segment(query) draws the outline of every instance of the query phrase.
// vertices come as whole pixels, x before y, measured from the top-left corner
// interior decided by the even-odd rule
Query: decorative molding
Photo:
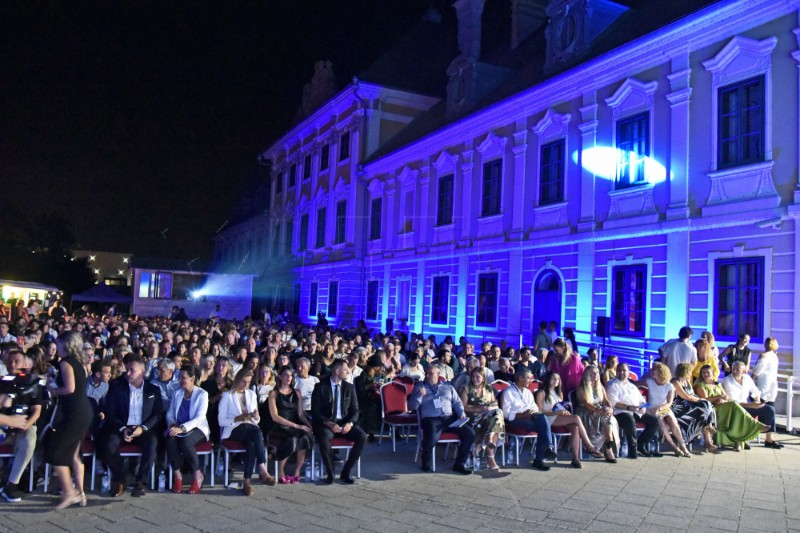
[[[714,86],[730,83],[748,78],[763,73],[770,67],[770,56],[778,41],[777,37],[770,37],[760,41],[755,40],[740,36],[735,36],[712,58],[702,62],[707,71],[712,74]]]
[[[456,154],[452,154],[446,150],[442,150],[432,162],[433,167],[436,169],[437,174],[442,175],[453,173],[457,170],[459,156]]]
[[[535,133],[539,139],[539,143],[543,144],[551,140],[558,138],[565,137],[568,132],[568,126],[571,119],[571,114],[561,114],[549,108],[541,119],[530,129]],[[598,106],[594,105],[595,109]]]
[[[371,180],[368,186],[368,189],[372,198],[377,198],[382,196],[384,191],[385,185],[383,181],[378,178],[374,178],[376,179]]]
[[[500,156],[504,155],[506,146],[508,141],[508,137],[501,137],[490,131],[483,140],[476,148],[484,160],[486,160],[491,157]]]
[[[756,208],[779,206],[781,199],[775,187],[772,175],[774,161],[767,161],[758,163],[707,173],[711,181],[711,189],[706,205],[703,209],[703,215],[736,211],[749,211]],[[728,205],[737,202],[742,202],[741,207],[735,207]]]
[[[350,184],[346,183],[345,182],[344,178],[340,177],[336,182],[334,189],[333,188],[335,201],[345,199],[349,196],[350,190]]]
[[[651,214],[657,214],[654,204],[653,195],[654,184],[647,183],[623,189],[609,192],[610,204],[609,213],[607,219],[612,220],[629,217],[633,217]]]
[[[399,174],[397,178],[400,183],[402,191],[409,190],[415,188],[417,179],[419,172],[418,170],[412,169],[408,166],[405,166]]]
[[[309,213],[311,205],[308,196],[304,194],[301,197],[298,204],[299,213],[304,214]]]
[[[565,201],[546,205],[534,207],[533,211],[534,217],[533,229],[535,231],[547,228],[569,226],[568,215],[568,202]]]
[[[647,83],[639,81],[634,78],[627,78],[612,96],[605,99],[606,104],[612,109],[612,118],[617,119],[653,108],[653,96],[658,86],[658,81],[652,81]]]

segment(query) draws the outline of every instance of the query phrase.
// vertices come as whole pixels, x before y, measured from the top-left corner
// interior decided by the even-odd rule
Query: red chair
[[[246,448],[243,442],[230,439],[225,439],[221,441],[219,451],[220,455],[223,451],[225,456],[224,461],[224,486],[227,487],[229,483],[229,475],[230,455],[236,453],[246,453]],[[218,456],[218,462],[220,459]]]
[[[0,446],[0,458],[9,458],[13,460],[15,456],[14,449],[13,445],[5,444]],[[35,475],[34,461],[35,453],[28,466],[29,470],[29,492],[33,492],[33,486]]]
[[[499,395],[503,391],[510,387],[510,384],[502,380],[495,380],[491,385],[495,393],[495,395]]]
[[[213,443],[209,442],[204,442],[195,445],[195,450],[198,456],[206,456],[211,459],[208,461],[210,468],[210,486],[215,486],[215,463],[213,451]],[[172,489],[173,483],[173,469],[171,464],[169,464],[169,474],[168,483],[169,489]]]
[[[393,378],[392,382],[399,383],[405,387],[406,391],[406,397],[410,396],[413,391],[415,384],[414,378],[407,376],[398,376]]]
[[[528,439],[532,440],[532,446],[534,446],[539,435],[534,431],[530,431],[514,426],[512,422],[506,422],[506,435],[509,440],[513,438],[514,440],[515,465],[519,466],[519,458],[521,446],[524,446],[524,441]]]
[[[446,461],[447,459],[449,447],[452,444],[456,444],[460,443],[460,439],[456,433],[447,431],[443,431],[435,444],[446,444],[445,459]],[[416,463],[419,457],[422,440],[422,430],[420,413],[417,410],[418,433],[419,437],[417,440],[417,446],[415,454],[414,461]],[[435,472],[436,468],[436,447],[434,444],[434,448],[432,451],[432,464],[431,462],[432,471]]]
[[[536,380],[534,380],[529,383],[528,388],[531,392],[533,395],[537,391],[538,391],[542,383]]]
[[[345,461],[346,461],[354,445],[352,441],[343,437],[334,437],[331,442],[331,450],[346,450]],[[361,478],[361,458],[360,456],[356,464],[357,468],[357,477]],[[322,457],[320,454],[320,463],[319,472],[322,473],[324,468]],[[316,470],[313,467],[316,455],[312,452],[312,471]]]
[[[635,373],[631,372],[629,372],[629,374],[628,379],[631,381],[636,382],[638,381],[638,377]]]
[[[141,460],[143,453],[141,446],[128,443],[123,443],[118,450],[120,457],[136,457]],[[155,461],[151,467],[150,480],[150,486],[151,490],[155,490]]]
[[[399,426],[402,432],[403,427],[409,430],[414,426],[416,418],[414,415],[408,412],[407,401],[406,388],[404,384],[399,382],[390,382],[383,385],[380,390],[382,413],[382,422],[378,445],[381,444],[384,433],[384,427],[388,425],[391,435],[393,448],[393,452],[396,452],[396,430]],[[406,440],[407,442],[409,433],[406,433]]]

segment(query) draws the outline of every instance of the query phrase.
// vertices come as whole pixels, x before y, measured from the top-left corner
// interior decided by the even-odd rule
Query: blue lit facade
[[[330,323],[351,325],[363,317],[371,328],[382,329],[390,318],[396,329],[469,338],[531,342],[540,319],[578,330],[578,342],[590,343],[599,317],[610,317],[612,343],[654,349],[688,323],[697,332],[712,330],[722,348],[742,330],[751,334],[756,352],[767,335],[779,340],[782,369],[798,372],[800,361],[791,355],[800,345],[800,291],[796,291],[800,269],[798,113],[799,2],[719,1],[635,39],[558,69],[554,67],[580,38],[587,47],[630,19],[613,12],[604,21],[606,33],[592,32],[589,18],[573,21],[575,28],[560,22],[567,0],[548,4],[546,75],[532,85],[490,102],[477,93],[472,108],[398,145],[391,144],[439,109],[445,118],[454,101],[471,95],[451,79],[447,102],[369,84],[351,85],[262,154],[273,161],[273,175],[285,180],[297,164],[295,187],[273,185],[272,211],[253,227],[263,233],[265,251],[280,240],[264,278],[283,276],[280,301],[290,302],[303,320],[314,321],[317,311],[328,312]],[[336,160],[343,131],[349,131],[350,159]],[[320,169],[319,155],[327,144],[331,160],[327,170]],[[235,226],[226,232],[226,242],[234,242],[246,233]],[[274,229],[291,221],[292,231]],[[301,168],[313,165],[306,179]]]

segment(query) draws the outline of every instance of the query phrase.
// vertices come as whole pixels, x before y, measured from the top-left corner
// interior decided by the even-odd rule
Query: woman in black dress
[[[716,432],[717,420],[713,405],[708,400],[699,398],[695,393],[691,383],[691,375],[694,364],[688,363],[681,363],[676,370],[675,377],[672,381],[676,393],[671,408],[681,429],[685,434],[685,442],[689,443],[700,436],[704,436],[704,447],[707,452],[714,453],[718,451],[713,441],[713,436]]]
[[[62,498],[56,507],[60,509],[76,504],[83,507],[88,503],[83,489],[84,471],[80,448],[93,419],[93,411],[86,393],[86,373],[83,363],[83,339],[79,333],[72,331],[64,332],[57,340],[58,353],[61,358],[59,365],[59,372],[55,381],[50,384],[52,394],[58,397],[58,409],[61,413],[59,421],[47,432],[45,443],[45,461],[52,465],[61,486]],[[75,484],[73,489],[70,465],[74,474]]]
[[[219,404],[223,393],[231,389],[233,378],[233,368],[228,358],[224,357],[220,357],[216,362],[214,376],[202,383],[201,388],[207,392],[209,400],[209,404],[207,414],[210,430],[211,441],[217,445],[220,441],[220,428],[218,420]]]
[[[293,388],[294,372],[290,366],[283,366],[278,373],[279,385],[269,395],[269,410],[273,425],[270,435],[282,440],[276,455],[278,462],[278,481],[282,484],[297,483],[300,479],[300,471],[305,461],[306,451],[312,447],[312,429],[303,409],[303,399],[300,391]],[[293,476],[286,476],[284,470],[288,458],[296,452],[296,461],[295,472]]]

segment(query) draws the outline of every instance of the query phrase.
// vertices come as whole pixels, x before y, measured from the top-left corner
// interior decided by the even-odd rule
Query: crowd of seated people
[[[615,464],[625,445],[628,458],[660,456],[658,440],[665,442],[678,457],[691,457],[687,445],[702,440],[705,452],[719,453],[721,447],[748,448],[748,442],[764,431],[766,447],[777,449],[774,401],[777,395],[777,341],[768,337],[765,350],[753,368],[747,334],[720,353],[709,333],[693,343],[691,328],[682,328],[678,338],[665,344],[645,379],[634,381],[628,364],[611,354],[603,361],[594,347],[581,357],[572,331],[559,338],[554,324],[542,323],[533,347],[483,342],[478,353],[472,343],[406,333],[374,334],[363,324],[341,329],[280,322],[197,320],[155,317],[96,316],[84,311],[77,316],[40,310],[12,321],[0,316],[0,375],[26,373],[46,378],[49,384],[32,400],[26,417],[0,415],[6,441],[15,451],[0,494],[9,502],[21,500],[21,478],[35,452],[61,476],[62,506],[85,505],[79,451],[83,437],[94,439],[101,467],[110,477],[110,496],[124,495],[130,477],[120,450],[138,449],[140,458],[133,474],[132,496],[143,496],[154,465],[171,466],[173,492],[201,493],[205,479],[196,448],[234,441],[244,450],[242,492],[252,496],[254,473],[266,485],[298,483],[309,451],[317,446],[324,469],[323,482],[334,483],[336,442],[343,439],[352,445],[338,476],[342,483],[354,483],[351,473],[366,443],[374,441],[382,422],[381,387],[394,378],[408,384],[407,407],[420,413],[422,470],[431,470],[437,440],[443,432],[455,433],[459,441],[454,470],[464,475],[471,473],[468,463],[484,461],[491,472],[500,469],[495,456],[509,434],[537,438],[531,467],[548,471],[547,460],[557,456],[552,434],[567,435],[572,467],[581,468],[582,451]],[[268,449],[277,462],[277,479],[268,472]],[[53,417],[54,398],[63,412]],[[46,435],[37,449],[37,429]]]

